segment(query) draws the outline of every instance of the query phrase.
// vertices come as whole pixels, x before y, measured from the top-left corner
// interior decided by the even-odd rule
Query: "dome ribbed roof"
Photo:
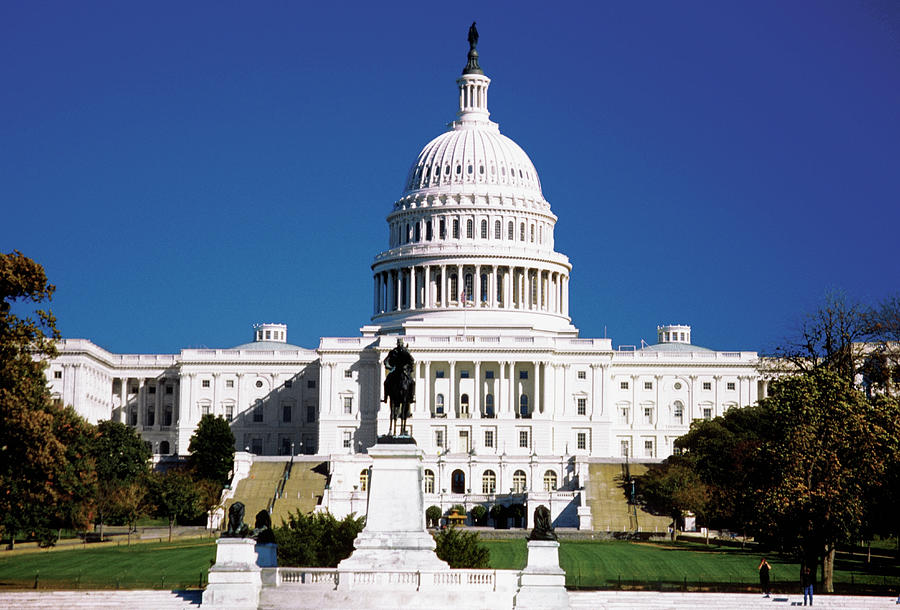
[[[495,123],[485,121],[473,124],[453,123],[451,129],[426,144],[410,169],[403,195],[422,190],[445,192],[464,185],[505,187],[507,191],[512,188],[524,195],[543,200],[539,177],[529,157],[514,141],[500,133]]]

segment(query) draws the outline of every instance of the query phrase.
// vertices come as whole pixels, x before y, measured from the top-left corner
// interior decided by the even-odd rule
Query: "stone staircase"
[[[590,463],[587,488],[587,502],[591,509],[592,527],[595,531],[627,531],[658,532],[665,533],[671,521],[669,518],[651,515],[636,507],[637,523],[635,528],[635,507],[628,504],[623,484],[626,472],[630,472],[631,476],[639,476],[645,473],[649,467],[645,464],[635,463]]]
[[[239,481],[237,488],[232,499],[228,501],[225,508],[227,513],[228,508],[235,502],[240,501],[245,505],[245,514],[244,521],[252,527],[257,513],[261,510],[268,508],[268,504],[272,499],[284,473],[286,461],[254,461],[247,477]]]
[[[761,594],[735,593],[671,593],[616,591],[569,591],[569,597],[572,610],[622,610],[629,609],[656,610],[669,609],[674,610],[725,609],[734,610],[767,609],[772,610],[785,609],[802,606],[802,594],[781,595],[777,594],[765,599]],[[824,595],[816,595],[813,600],[816,608],[835,608],[859,610],[882,608],[898,608],[895,597]]]
[[[294,514],[299,510],[303,515],[312,512],[320,501],[324,493],[326,480],[327,465],[319,462],[311,462],[295,461],[292,466],[290,478],[286,481],[282,496],[276,501],[271,515],[273,526],[279,526],[283,520],[287,521],[289,515]]]
[[[67,591],[38,591],[0,592],[0,609],[62,609],[71,610],[86,609],[145,610],[195,610],[200,607],[202,591],[132,590],[125,591],[101,590]]]

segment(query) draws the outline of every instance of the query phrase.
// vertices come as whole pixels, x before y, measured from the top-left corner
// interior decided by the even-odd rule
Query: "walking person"
[[[761,590],[766,598],[770,597],[770,573],[771,567],[768,563],[765,557],[763,557],[758,567]]]
[[[804,564],[801,569],[801,585],[803,592],[803,605],[807,606],[807,598],[811,607],[813,604],[813,591],[815,579],[815,576],[807,564]]]

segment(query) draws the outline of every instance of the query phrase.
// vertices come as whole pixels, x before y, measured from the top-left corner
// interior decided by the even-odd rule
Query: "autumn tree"
[[[9,254],[0,254],[0,423],[0,525],[13,546],[17,534],[23,533],[47,541],[53,541],[52,530],[65,525],[80,525],[89,511],[88,501],[94,478],[93,461],[85,456],[82,436],[91,429],[70,410],[53,403],[46,385],[44,371],[47,361],[57,355],[54,342],[59,336],[52,313],[38,307],[50,299],[55,289],[48,281],[42,266],[16,251]]]

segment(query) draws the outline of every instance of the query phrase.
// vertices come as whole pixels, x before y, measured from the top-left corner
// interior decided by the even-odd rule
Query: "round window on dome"
[[[491,174],[494,175],[496,174],[496,170],[495,166],[492,165],[491,168]]]
[[[451,169],[449,165],[448,164],[445,168],[445,175],[449,175],[451,171]]]
[[[473,168],[472,165],[468,165],[467,170],[467,172],[470,176],[473,172]]]
[[[484,173],[484,167],[483,165],[479,167],[479,172],[482,176]]]
[[[457,175],[461,174],[461,165],[457,165],[456,169],[456,173]]]
[[[501,167],[501,175],[505,177],[506,175],[505,166]]]
[[[519,177],[522,178],[523,176],[522,170],[520,168],[519,173]]]

